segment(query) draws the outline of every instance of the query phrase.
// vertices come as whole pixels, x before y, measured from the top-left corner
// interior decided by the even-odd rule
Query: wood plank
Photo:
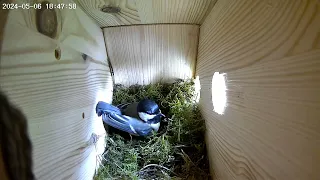
[[[204,18],[207,12],[211,10],[216,0],[102,0],[104,1],[96,0],[77,0],[87,14],[97,21],[101,27],[117,26],[122,25],[144,24],[167,23],[179,23],[196,24],[200,24]],[[105,6],[112,6],[121,8],[121,12],[111,14],[102,12],[101,8]]]
[[[78,5],[76,10],[71,10],[65,9],[64,12],[65,16],[63,21],[62,34],[59,38],[59,43],[67,46],[79,52],[84,53],[90,56],[96,60],[105,63],[107,62],[107,58],[104,40],[103,40],[102,36],[103,36],[101,29],[85,12],[84,13]],[[70,0],[60,0],[59,3],[76,3]]]
[[[286,1],[246,1],[227,0],[218,1],[200,28],[200,32],[197,67],[197,74],[200,78],[201,86],[201,95],[200,102],[203,115],[207,121],[207,137],[210,160],[216,179],[232,180],[251,179],[284,179],[299,180],[303,179],[316,180],[320,179],[319,165],[320,159],[320,120],[320,50],[318,45],[320,41],[320,7],[316,0]],[[219,89],[226,92],[226,107],[223,113],[219,114],[214,111],[217,99],[211,99],[213,90]],[[225,73],[226,91],[219,84],[211,84],[215,72]]]
[[[102,35],[101,30],[94,21],[83,12],[79,6],[76,10],[63,9],[55,9],[57,14],[58,24],[57,36],[53,39],[46,40],[51,44],[46,44],[40,49],[43,50],[52,49],[52,45],[57,46],[63,45],[73,49],[81,53],[84,53],[92,57],[96,60],[103,62],[107,62],[106,50],[104,48],[104,40],[93,34],[98,34]],[[14,15],[9,15],[7,23],[13,25],[17,28],[23,29],[28,32],[33,32],[37,32],[35,17],[36,10],[31,8],[32,9],[26,10],[19,9],[13,13],[9,13]],[[20,53],[29,52],[34,50],[31,44],[29,45],[22,43],[7,43],[6,47],[3,47],[3,53],[11,53],[11,49],[15,53]],[[37,41],[42,41],[48,37],[39,33],[35,34],[34,33],[30,33],[31,37],[27,37],[22,34],[16,34],[16,37],[12,36],[12,41],[16,42],[21,38],[21,42],[34,40]],[[75,3],[71,0],[50,0],[49,2],[56,4],[59,3]],[[27,0],[17,0],[13,3],[21,4],[30,2]]]
[[[137,11],[136,4],[135,0],[104,0],[102,1],[98,0],[76,0],[81,7],[82,7],[85,12],[95,20],[97,21],[100,26],[100,27],[104,27],[122,25],[137,24],[141,24],[141,19],[140,21],[139,15]],[[112,14],[101,12],[101,8],[105,6],[121,7],[121,11],[120,13]]]
[[[102,153],[104,149],[103,137],[99,140],[96,149],[94,145],[88,146],[86,144],[92,133],[104,136],[105,132],[101,119],[95,115],[95,105],[100,99],[111,103],[112,95],[112,80],[107,62],[102,30],[79,8],[75,10],[66,10],[61,12],[61,31],[55,39],[51,39],[39,33],[34,27],[34,22],[32,18],[33,11],[23,10],[22,9],[10,11],[5,33],[1,55],[0,78],[1,88],[9,97],[12,102],[23,110],[28,120],[29,131],[33,145],[34,171],[37,179],[92,179],[96,165],[96,154]],[[58,61],[55,57],[55,50],[58,46],[61,51],[61,57]],[[89,56],[85,62],[82,57],[83,52]],[[15,1],[20,4],[25,1]]]
[[[140,17],[142,23],[180,23],[199,24],[210,6],[210,4],[214,4],[215,0],[158,0],[136,0],[137,7]]]
[[[161,81],[170,81],[177,78],[183,79],[192,77],[195,69],[196,55],[198,40],[199,27],[196,25],[142,25],[138,26],[132,26],[107,28],[103,28],[108,53],[114,73],[114,79],[115,83],[126,85],[155,83]]]

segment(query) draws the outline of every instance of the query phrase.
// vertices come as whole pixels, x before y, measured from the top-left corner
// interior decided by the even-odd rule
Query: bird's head
[[[147,122],[147,121],[156,118],[154,117],[159,117],[160,120],[160,117],[164,117],[166,116],[162,114],[160,109],[157,103],[149,99],[144,99],[138,103],[137,109],[139,116],[143,121]]]

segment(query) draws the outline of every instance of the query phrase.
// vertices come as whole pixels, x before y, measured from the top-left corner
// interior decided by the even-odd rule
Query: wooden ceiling
[[[216,0],[76,0],[82,7],[85,12],[90,16],[97,21],[100,27],[104,27],[124,25],[143,24],[168,23],[178,23],[197,24],[201,24],[203,20],[210,11],[215,4]],[[105,13],[101,11],[101,7],[109,7],[107,6],[117,7],[121,8],[121,12],[117,13]]]

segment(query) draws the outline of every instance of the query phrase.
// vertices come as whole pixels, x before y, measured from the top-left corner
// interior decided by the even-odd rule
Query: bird
[[[138,136],[145,136],[150,135],[153,131],[157,132],[159,130],[161,119],[161,117],[165,117],[165,115],[161,113],[159,106],[153,101],[149,99],[145,99],[139,102],[121,104],[117,106],[112,105],[103,101],[99,101],[96,107],[96,112],[99,117],[102,116],[102,120],[107,124],[113,127],[122,131],[128,132],[130,134]]]

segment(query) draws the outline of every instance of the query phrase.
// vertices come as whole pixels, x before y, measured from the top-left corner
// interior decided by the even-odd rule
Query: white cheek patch
[[[155,124],[150,124],[151,128],[155,130],[156,131],[158,131],[160,126],[160,122]]]
[[[140,118],[144,121],[146,122],[151,119],[152,119],[158,115],[152,115],[142,112],[140,112],[138,113]]]

